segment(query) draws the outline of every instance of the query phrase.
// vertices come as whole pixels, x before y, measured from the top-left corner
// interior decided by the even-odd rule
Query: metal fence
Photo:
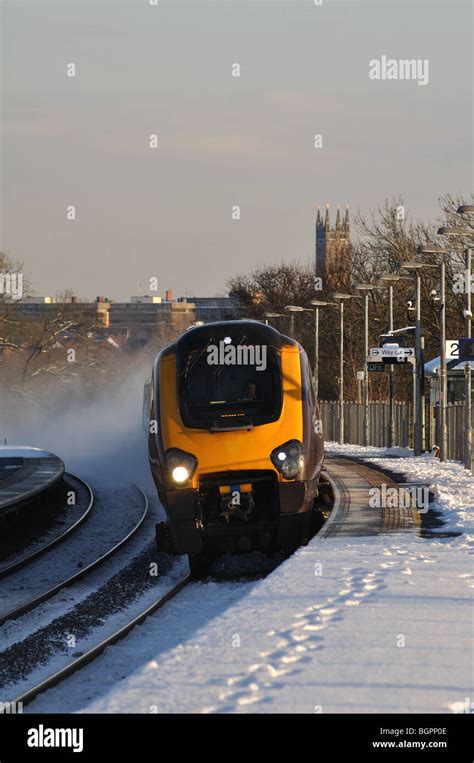
[[[459,402],[448,404],[446,410],[447,434],[447,458],[450,460],[463,461],[464,455],[465,417],[465,409],[464,402]],[[440,440],[438,406],[430,406],[428,410],[427,419],[427,446],[429,450],[435,445],[439,446]],[[474,408],[472,411],[472,422],[474,428]]]
[[[369,445],[377,447],[389,447],[389,442],[390,409],[389,402],[369,402]],[[364,404],[355,402],[344,402],[344,443],[359,445],[364,445]],[[395,402],[395,431],[394,444],[404,447],[412,447],[412,404],[403,402]],[[339,403],[335,401],[320,401],[320,412],[325,440],[338,442],[339,436]]]
[[[447,456],[448,460],[463,461],[465,422],[465,410],[463,401],[447,405],[447,421],[448,441]],[[369,402],[369,446],[380,447],[389,447],[389,402]],[[344,442],[349,444],[364,445],[364,404],[355,402],[344,402]],[[395,429],[394,446],[413,447],[413,432],[412,403],[395,402]],[[320,401],[320,412],[325,440],[332,441],[339,441],[339,403],[335,401]],[[440,443],[438,410],[436,406],[426,406],[426,448],[429,450]],[[474,407],[472,412],[474,429]]]

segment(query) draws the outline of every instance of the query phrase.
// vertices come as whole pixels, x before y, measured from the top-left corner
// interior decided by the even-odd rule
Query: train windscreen
[[[181,413],[185,424],[191,427],[227,430],[248,428],[276,420],[280,414],[282,401],[281,363],[278,351],[266,345],[252,343],[246,334],[216,339],[209,337],[197,341],[195,346],[188,349],[184,357],[179,358],[178,369],[178,385]]]

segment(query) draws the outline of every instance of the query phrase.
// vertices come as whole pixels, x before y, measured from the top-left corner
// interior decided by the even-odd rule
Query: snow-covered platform
[[[11,447],[1,446],[0,451],[0,518],[17,511],[18,507],[29,503],[43,494],[48,492],[61,482],[64,474],[64,464],[60,458],[46,451],[26,446],[20,447]]]

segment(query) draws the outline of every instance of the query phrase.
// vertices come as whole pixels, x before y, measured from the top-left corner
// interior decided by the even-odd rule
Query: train
[[[158,353],[144,393],[144,422],[147,428],[149,461],[152,476],[168,519],[156,525],[156,540],[160,550],[176,554],[188,554],[192,577],[199,578],[205,576],[214,560],[221,555],[259,551],[270,554],[282,550],[288,555],[311,538],[320,519],[317,503],[324,452],[323,435],[308,356],[298,342],[261,321],[242,319],[208,323],[192,327]]]

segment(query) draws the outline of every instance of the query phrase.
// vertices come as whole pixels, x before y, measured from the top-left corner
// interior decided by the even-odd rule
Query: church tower
[[[331,227],[329,215],[329,205],[327,205],[324,220],[318,207],[315,230],[315,275],[322,278],[327,272],[348,267],[348,259],[350,235],[349,210],[347,206],[344,219],[342,219],[340,209],[338,206],[336,217],[335,226]]]

